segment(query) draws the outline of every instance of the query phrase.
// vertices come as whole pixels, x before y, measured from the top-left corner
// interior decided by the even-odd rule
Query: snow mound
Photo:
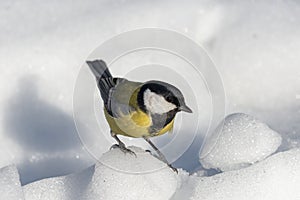
[[[251,116],[241,113],[238,113],[227,116],[224,122],[222,122],[211,137],[205,143],[203,149],[200,153],[200,161],[204,168],[210,169],[211,168],[218,169],[224,171],[239,169],[241,168],[262,160],[276,151],[281,143],[281,136],[276,132],[272,130],[265,124]]]
[[[19,177],[18,171],[16,167],[14,166],[9,166],[0,169],[0,199],[7,200],[23,200],[23,193],[20,182]]]
[[[135,147],[130,148],[136,153],[137,157],[133,155],[127,154],[126,155],[118,149],[114,149],[105,154],[100,158],[100,162],[96,165],[95,172],[84,199],[91,200],[104,200],[108,199],[113,200],[141,200],[139,199],[148,200],[162,200],[169,199],[175,192],[177,188],[177,179],[176,175],[167,165],[143,150]]]
[[[300,182],[300,149],[294,149],[292,150],[276,154],[250,167],[239,170],[226,172],[210,177],[197,178],[198,180],[195,185],[193,193],[190,199],[193,200],[251,200],[255,199],[272,200],[280,200],[285,199],[292,200],[296,200],[300,199],[300,192],[299,188]]]
[[[25,199],[32,200],[44,199],[45,200],[53,200],[58,199],[65,200],[67,196],[67,187],[65,183],[65,177],[57,177],[55,178],[51,178],[29,184],[29,185],[24,186],[23,190],[24,188]]]
[[[39,181],[26,185],[23,187],[25,198],[27,200],[80,200],[85,191],[86,187],[89,183],[94,172],[94,167],[90,167],[82,172],[60,177],[50,178]]]
[[[66,176],[46,179],[24,186],[25,199],[32,200],[58,200],[104,200],[108,199],[113,200],[126,199],[130,200],[141,199],[146,200],[150,199],[163,200],[168,199],[175,193],[177,186],[176,174],[162,162],[143,150],[138,148],[132,147],[131,149],[136,152],[136,156],[128,154],[125,154],[118,149],[114,149],[104,154],[100,159],[99,163],[94,166],[87,169],[83,172]]]

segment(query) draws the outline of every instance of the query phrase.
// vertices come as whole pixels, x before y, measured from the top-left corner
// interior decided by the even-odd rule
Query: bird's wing
[[[109,114],[114,117],[120,117],[123,115],[127,115],[129,114],[138,108],[137,101],[137,97],[138,89],[141,87],[142,83],[129,81],[126,79],[120,78],[115,82],[117,83],[114,87],[110,89],[109,94],[108,100],[106,108]]]

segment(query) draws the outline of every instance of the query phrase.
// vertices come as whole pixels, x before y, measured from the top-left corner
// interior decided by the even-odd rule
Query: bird
[[[102,60],[97,59],[92,61],[86,61],[86,62],[96,79],[96,81],[104,106],[104,114],[110,128],[110,135],[119,143],[112,147],[118,147],[125,153],[135,154],[132,150],[128,149],[118,136],[119,135],[135,138],[144,138],[157,153],[160,159],[176,172],[178,171],[168,162],[166,158],[150,139],[152,137],[158,136],[173,130],[176,113],[182,112],[192,113],[192,109],[186,105],[184,96],[178,88],[166,82],[155,80],[140,82],[131,81],[120,77],[113,77],[106,63]]]

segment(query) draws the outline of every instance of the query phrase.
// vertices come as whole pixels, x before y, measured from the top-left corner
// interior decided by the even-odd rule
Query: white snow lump
[[[125,154],[119,149],[114,149],[104,154],[95,166],[87,169],[83,172],[66,176],[46,179],[25,186],[24,191],[26,199],[35,200],[58,200],[56,199],[65,200],[120,200],[118,199],[127,200],[154,200],[152,199],[161,200],[170,199],[177,189],[177,180],[176,173],[171,170],[167,165],[154,157],[150,154],[139,148],[131,147],[137,156],[129,154]]]
[[[24,199],[23,190],[22,190],[18,172],[17,168],[13,165],[12,165],[0,169],[0,199],[3,200],[22,200]]]
[[[211,136],[205,143],[200,155],[200,161],[204,168],[209,169],[211,168],[226,171],[239,169],[264,159],[276,151],[280,145],[282,140],[279,134],[271,129],[265,124],[254,117],[241,113],[238,113],[227,116],[225,119]]]

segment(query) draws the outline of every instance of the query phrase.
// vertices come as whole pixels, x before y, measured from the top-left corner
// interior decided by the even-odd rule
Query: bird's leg
[[[114,145],[110,148],[116,148],[114,147],[120,148],[121,151],[125,153],[129,153],[136,156],[135,152],[134,152],[131,150],[127,148],[126,147],[124,143],[117,137],[117,135],[112,132],[111,131],[111,136],[119,143]]]
[[[167,164],[171,169],[177,173],[178,173],[177,169],[172,166],[167,160],[163,154],[161,152],[152,142],[148,137],[144,137],[144,138],[157,153],[160,159],[161,160]]]

